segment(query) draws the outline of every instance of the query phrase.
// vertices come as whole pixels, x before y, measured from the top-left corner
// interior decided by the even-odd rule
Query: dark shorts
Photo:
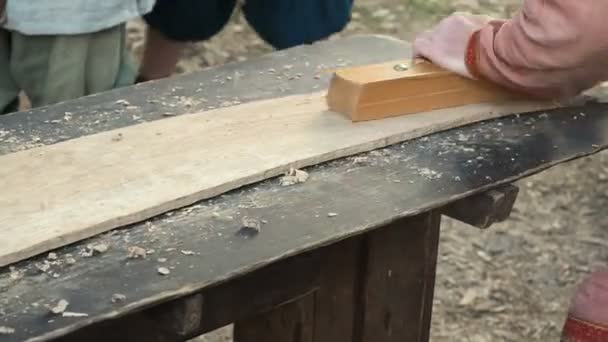
[[[246,0],[243,10],[246,19],[259,35],[263,39],[277,49],[283,49],[298,45],[311,43],[326,38],[332,34],[340,31],[346,26],[350,19],[353,0]],[[179,41],[201,41],[209,39],[221,30],[230,18],[236,5],[236,0],[158,0],[152,12],[144,16],[144,20],[152,27],[158,30],[171,39]]]

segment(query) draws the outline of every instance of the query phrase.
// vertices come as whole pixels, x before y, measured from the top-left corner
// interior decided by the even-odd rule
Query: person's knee
[[[245,5],[244,10],[246,18],[261,38],[277,49],[283,49],[304,44],[310,44],[328,37],[343,30],[350,21],[353,0],[248,0]]]
[[[157,0],[157,1],[152,11],[143,17],[144,21],[171,40],[183,42],[190,41],[201,41],[209,39],[220,31],[229,20],[236,5],[236,0]]]

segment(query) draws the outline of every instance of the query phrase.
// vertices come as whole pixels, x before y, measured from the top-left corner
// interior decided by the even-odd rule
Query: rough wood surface
[[[364,302],[360,312],[363,317],[360,327],[362,342],[395,342],[399,341],[428,342],[429,338],[439,238],[440,222],[440,212],[432,211],[406,220],[401,220],[368,235],[368,248],[362,297]]]
[[[292,302],[287,303],[275,309],[268,313],[264,313],[242,321],[235,323],[234,332],[234,342],[316,342],[313,338],[314,326],[314,294],[311,293]]]
[[[335,72],[330,84],[327,97],[330,109],[347,115],[353,121],[374,120],[392,116],[408,114],[478,103],[496,103],[514,100],[525,100],[522,96],[506,90],[486,81],[469,79],[448,71],[426,61],[419,61],[414,64],[407,64],[402,61],[393,61],[379,64],[346,68]]]
[[[325,261],[320,268],[320,285],[315,298],[315,329],[314,342],[354,341],[353,337],[358,298],[360,287],[360,269],[364,259],[361,253],[361,247],[364,239],[360,237],[355,237],[340,242],[326,248],[324,256]]]
[[[431,133],[477,121],[510,114],[547,108],[553,104],[541,102],[522,102],[498,106],[482,104],[354,124],[337,113],[328,112],[322,92],[260,101],[118,129],[60,143],[0,156],[0,186],[4,194],[0,200],[0,266],[5,265],[108,230],[142,220],[225,192],[232,189],[283,173],[290,167],[302,167],[378,148]]]

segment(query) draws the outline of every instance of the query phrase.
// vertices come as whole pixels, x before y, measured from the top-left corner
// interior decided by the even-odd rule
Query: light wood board
[[[6,155],[0,157],[0,267],[124,225],[145,220],[154,216],[245,185],[282,174],[291,167],[299,168],[374,149],[461,125],[514,113],[520,113],[556,107],[555,103],[523,102],[496,105],[479,104],[365,122],[354,123],[339,113],[327,111],[325,92],[260,101],[150,122]]]

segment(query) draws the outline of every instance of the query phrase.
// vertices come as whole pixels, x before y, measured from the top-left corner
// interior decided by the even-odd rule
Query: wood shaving
[[[107,252],[109,248],[109,245],[104,243],[99,243],[97,244],[89,245],[86,247],[94,253],[98,253],[99,254]]]
[[[67,308],[69,304],[68,300],[62,299],[54,306],[49,310],[54,314],[60,314],[64,313]]]
[[[116,135],[112,137],[112,141],[117,142],[122,140],[123,138],[123,137],[122,133],[120,133],[116,134]]]
[[[15,281],[20,279],[23,278],[24,274],[24,272],[16,269],[14,266],[12,266],[8,269],[10,269],[10,274],[9,276],[11,280]]]
[[[247,217],[243,217],[242,222],[242,228],[245,228],[255,230],[256,232],[260,232],[261,230],[261,223],[259,220]]]
[[[338,216],[338,214],[333,212],[331,212],[326,215],[329,217],[334,217]]]
[[[145,257],[147,254],[146,250],[140,247],[136,246],[130,246],[128,249],[128,258],[130,259],[145,258]]]
[[[124,294],[116,293],[112,295],[111,301],[114,303],[116,303],[121,302],[126,300],[126,296]]]
[[[158,273],[162,275],[166,275],[170,274],[170,270],[168,268],[164,267],[159,267],[157,270]]]
[[[13,334],[15,333],[15,329],[11,327],[4,326],[0,326],[0,335],[8,335]]]
[[[242,225],[240,229],[238,230],[237,235],[248,239],[253,237],[260,233],[262,224],[259,220],[251,218],[245,217],[243,217],[242,221]]]
[[[303,183],[307,181],[309,177],[308,173],[304,171],[291,168],[285,175],[285,176],[280,179],[280,185],[283,186],[289,186],[300,183]]]
[[[50,265],[47,260],[43,263],[37,263],[36,262],[35,267],[42,272],[46,272],[50,269]]]
[[[76,262],[76,260],[70,255],[66,255],[66,257],[65,262],[70,265],[75,264]]]
[[[63,312],[62,315],[62,317],[88,317],[88,314],[84,313],[72,312]]]

